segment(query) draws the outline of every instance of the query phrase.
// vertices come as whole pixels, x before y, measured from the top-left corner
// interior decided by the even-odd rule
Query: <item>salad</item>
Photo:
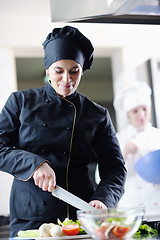
[[[78,220],[74,221],[67,218],[62,222],[58,219],[57,224],[49,223],[45,223],[40,226],[39,229],[29,230],[24,231],[20,230],[18,233],[18,237],[28,238],[41,237],[56,237],[67,236],[72,236],[80,234],[86,234],[86,233],[81,224]],[[97,236],[101,239],[109,239],[116,238],[123,239],[124,236],[130,231],[130,227],[123,224],[122,219],[118,218],[112,218],[108,219],[102,223],[98,223],[99,226],[96,228],[95,232]],[[140,238],[143,236],[147,237],[153,236],[157,236],[159,232],[146,224],[141,224],[138,230],[133,236],[134,239]]]
[[[100,224],[99,224],[100,226],[96,228],[95,233],[100,239],[108,239],[117,238],[122,239],[130,230],[131,229],[130,226],[126,226],[122,223],[120,218],[110,218],[112,219],[108,219]]]
[[[158,232],[157,229],[154,229],[146,224],[142,224],[142,226],[141,224],[138,230],[134,235],[133,238],[141,238],[142,236],[149,237],[158,236]]]
[[[24,231],[20,230],[18,233],[18,237],[28,238],[37,237],[54,237],[69,236],[73,236],[79,234],[84,234],[86,233],[78,220],[74,221],[67,218],[62,222],[58,219],[57,222],[58,222],[57,224],[51,223],[45,223],[40,226],[39,229],[28,230]]]

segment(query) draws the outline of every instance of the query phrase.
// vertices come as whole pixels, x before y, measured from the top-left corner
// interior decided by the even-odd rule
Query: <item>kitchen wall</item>
[[[82,77],[78,90],[92,100],[101,105],[107,107],[111,115],[115,128],[116,128],[115,112],[113,106],[113,88],[112,77],[111,58],[105,58],[95,57],[90,71],[85,71]],[[16,66],[17,80],[17,84],[18,90],[30,88],[35,87],[40,87],[45,85],[44,79],[45,75],[45,71],[43,62],[43,58],[16,58]]]

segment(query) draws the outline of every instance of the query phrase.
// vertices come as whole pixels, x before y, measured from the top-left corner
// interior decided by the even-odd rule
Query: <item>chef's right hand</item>
[[[40,165],[41,166],[37,168],[35,172],[34,171],[33,177],[35,184],[36,185],[43,190],[46,191],[52,192],[56,185],[56,178],[54,170],[45,162],[44,163]]]
[[[123,152],[123,156],[125,160],[127,156],[129,154],[135,155],[137,153],[138,149],[138,148],[134,143],[130,142],[126,143],[126,145],[124,147]]]

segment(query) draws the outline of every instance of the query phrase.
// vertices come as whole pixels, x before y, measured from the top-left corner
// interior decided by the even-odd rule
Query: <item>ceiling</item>
[[[3,16],[7,15],[12,16],[39,16],[43,17],[43,16],[51,18],[50,17],[50,0],[26,0],[28,1],[24,0],[6,0],[4,1],[0,0],[0,15]]]

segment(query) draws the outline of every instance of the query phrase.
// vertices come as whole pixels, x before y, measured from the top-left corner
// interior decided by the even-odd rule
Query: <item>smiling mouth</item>
[[[73,86],[70,84],[66,84],[68,85],[62,85],[61,84],[62,88],[67,89],[69,89]]]

